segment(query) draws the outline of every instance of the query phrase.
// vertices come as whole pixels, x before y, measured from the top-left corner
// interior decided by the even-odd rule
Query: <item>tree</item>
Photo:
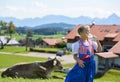
[[[7,33],[8,32],[10,36],[10,38],[7,38],[7,41],[4,45],[1,39],[0,40],[0,45],[1,47],[0,48],[3,49],[6,44],[11,40],[12,36],[12,34],[16,32],[15,26],[12,21],[7,24],[6,22],[0,21],[0,35],[5,35],[5,31]]]
[[[10,21],[8,26],[8,30],[10,37],[11,39],[12,37],[12,33],[13,35],[16,31],[16,29],[14,23],[11,21]]]
[[[29,38],[32,37],[32,31],[31,30],[27,30],[26,33],[26,52],[27,50],[28,45],[29,41]]]
[[[7,23],[2,21],[0,21],[0,35],[4,35],[5,32],[7,28]]]
[[[0,35],[4,35],[5,32],[7,28],[7,23],[2,21],[0,21]],[[1,39],[0,40],[0,49],[3,49],[5,44],[4,45]]]
[[[39,45],[42,41],[42,38],[40,37],[35,40],[35,45]]]

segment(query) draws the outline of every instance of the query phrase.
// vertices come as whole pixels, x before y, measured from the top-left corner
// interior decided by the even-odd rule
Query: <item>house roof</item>
[[[96,36],[97,36],[99,40],[103,41],[105,37],[114,38],[113,41],[120,41],[120,25],[93,25],[91,28],[91,33]],[[78,27],[79,29],[81,25],[77,25],[71,32],[66,35],[66,38],[69,39],[74,39],[74,37],[78,34],[77,29],[78,31]]]
[[[99,40],[104,40],[105,37],[111,37],[109,38],[113,37],[116,38],[118,34],[119,36],[120,32],[119,29],[120,31],[120,25],[94,25],[93,27],[92,25],[91,32],[91,33],[97,36]]]
[[[70,31],[66,36],[65,38],[68,39],[74,39],[76,35],[77,37],[78,34],[78,30],[77,32],[78,28],[80,28],[81,25],[78,25]]]
[[[120,54],[120,41],[114,45],[109,51],[117,54]]]
[[[112,52],[103,52],[101,53],[96,53],[96,55],[97,55],[104,58],[113,58],[120,57]]]
[[[3,44],[7,43],[7,40],[5,36],[0,36],[0,40],[4,43]]]
[[[105,38],[114,38],[120,33],[109,33],[105,35]]]
[[[120,32],[114,39],[113,41],[120,41]]]
[[[43,41],[47,43],[47,44],[53,46],[51,45],[56,45],[58,43],[63,41],[60,39],[43,39]]]
[[[12,38],[7,44],[8,45],[19,45],[20,43],[19,42],[14,39],[16,38]]]

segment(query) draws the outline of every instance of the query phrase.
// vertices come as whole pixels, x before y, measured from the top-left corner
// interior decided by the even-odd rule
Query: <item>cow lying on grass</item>
[[[57,58],[55,58],[48,61],[44,62],[36,62],[32,63],[22,64],[15,65],[7,69],[3,72],[2,71],[2,75],[0,76],[5,77],[10,77],[14,78],[18,77],[19,79],[19,77],[28,78],[44,78],[42,79],[47,78],[49,78],[51,74],[52,71],[55,70],[61,70],[62,69],[62,65],[61,65],[60,61],[57,60]],[[55,75],[54,78],[57,78]],[[63,79],[61,78],[57,77],[60,79]]]

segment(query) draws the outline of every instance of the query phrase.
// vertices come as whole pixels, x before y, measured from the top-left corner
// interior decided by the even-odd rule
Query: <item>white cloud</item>
[[[115,13],[119,15],[120,17],[120,11],[116,10],[111,10],[113,9],[109,10],[104,8],[86,7],[88,6],[84,7],[85,6],[81,7],[69,7],[61,8],[51,7],[46,4],[42,2],[38,2],[34,1],[35,2],[31,3],[31,5],[27,7],[28,6],[16,6],[18,5],[14,6],[15,5],[11,6],[10,5],[3,8],[0,8],[0,11],[4,11],[0,13],[0,16],[10,16],[20,18],[28,18],[41,17],[52,14],[57,15],[62,15],[72,17],[78,17],[82,15],[84,16],[93,17],[91,18],[97,17],[101,18],[106,17],[113,13]]]
[[[15,6],[8,6],[4,8],[9,11],[15,11],[19,9]]]
[[[71,17],[78,17],[82,15],[83,16],[94,17],[92,18],[97,17],[101,18],[109,16],[112,12],[104,9],[97,8],[83,7],[72,7],[70,8],[59,9],[57,8],[51,8],[48,10],[49,14],[54,14],[58,15],[56,14],[63,15]]]
[[[33,5],[35,5],[37,7],[42,8],[46,8],[47,6],[47,5],[41,2],[34,2]]]

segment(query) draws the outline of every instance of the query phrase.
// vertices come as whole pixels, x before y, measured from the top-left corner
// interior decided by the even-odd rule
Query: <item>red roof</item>
[[[114,45],[109,51],[117,54],[120,54],[120,41]]]
[[[58,43],[63,41],[60,39],[43,39],[43,41],[47,43],[47,44],[53,46],[51,45],[56,45]]]
[[[98,53],[96,53],[97,55],[102,57],[105,58],[110,58],[117,57],[119,56],[113,53],[117,53],[120,54],[120,25],[93,25],[91,28],[91,33],[97,37],[100,41],[103,41],[105,37],[106,38],[113,38],[113,41],[117,41],[118,43],[110,49],[110,52]],[[78,34],[77,29],[78,31],[78,27],[79,29],[81,25],[77,25],[73,30],[66,35],[66,39],[74,39],[74,37]]]
[[[107,38],[114,38],[120,33],[109,33],[104,36]]]
[[[96,55],[97,55],[104,58],[111,58],[120,57],[112,52],[104,52],[102,53],[96,53]]]
[[[68,39],[74,39],[77,34],[78,36],[78,31],[77,31],[79,27],[80,29],[80,25],[77,25],[76,27],[67,34],[65,38]]]
[[[110,37],[111,39],[111,37],[115,39],[112,41],[120,41],[120,25],[93,25],[91,28],[91,33],[96,36],[98,37],[98,39],[102,41],[102,39],[103,41],[105,37]],[[66,38],[69,39],[74,39],[74,37],[78,34],[77,30],[78,30],[79,27],[80,29],[80,25],[77,25],[70,33],[66,35]]]
[[[120,41],[120,33],[119,33],[113,41]]]
[[[110,36],[116,38],[119,33],[120,35],[120,33],[119,29],[120,31],[120,25],[94,25],[93,27],[92,25],[91,32],[91,33],[97,36],[99,40],[105,40],[103,39],[107,36]]]

